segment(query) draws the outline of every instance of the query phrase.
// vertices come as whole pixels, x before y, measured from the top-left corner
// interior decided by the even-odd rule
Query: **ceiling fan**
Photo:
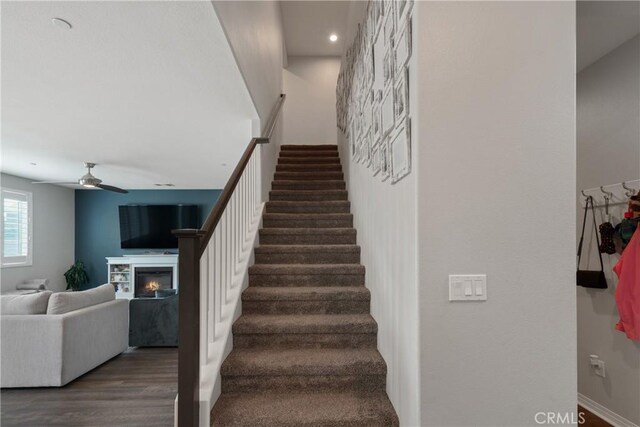
[[[111,191],[119,193],[128,193],[128,191],[117,187],[104,184],[102,184],[102,180],[93,176],[91,173],[91,169],[97,164],[89,162],[84,162],[84,164],[87,169],[87,173],[75,182],[46,181],[33,182],[33,184],[55,184],[80,185],[87,188],[99,188],[104,190]]]

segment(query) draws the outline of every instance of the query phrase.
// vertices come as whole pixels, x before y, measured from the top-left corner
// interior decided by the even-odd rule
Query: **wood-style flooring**
[[[133,348],[61,388],[43,388],[1,389],[0,394],[0,423],[2,427],[17,426],[27,426],[31,427],[50,426],[86,427],[91,426],[173,426],[174,402],[177,391],[177,348]]]
[[[584,423],[580,423],[580,427],[612,427],[612,425],[591,412],[587,410],[582,406],[578,406],[578,413],[582,412],[584,417]]]
[[[173,426],[174,401],[177,391],[177,348],[135,348],[126,352],[61,388],[1,389],[0,394],[0,423],[1,427],[20,426],[38,427],[51,426],[85,427],[102,426]],[[580,427],[611,427],[611,425],[580,406],[577,409],[585,414],[585,421]]]

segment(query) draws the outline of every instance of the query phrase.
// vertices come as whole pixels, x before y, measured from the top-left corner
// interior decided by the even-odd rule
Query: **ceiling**
[[[350,1],[280,1],[281,7],[287,56],[341,56],[343,51],[346,36]],[[329,37],[333,32],[339,37],[335,43],[329,42]]]
[[[622,44],[640,33],[640,1],[579,1],[577,5],[577,71],[582,70]]]
[[[1,2],[2,58],[2,172],[38,180],[74,181],[84,174],[83,161],[99,163],[92,173],[107,184],[133,189],[157,188],[155,183],[172,183],[177,188],[222,188],[249,141],[251,134],[251,121],[257,115],[211,2],[55,2]],[[73,24],[70,31],[51,24],[52,17],[61,17]]]

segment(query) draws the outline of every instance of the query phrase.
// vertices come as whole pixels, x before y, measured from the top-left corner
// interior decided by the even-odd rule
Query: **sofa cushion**
[[[48,306],[46,312],[48,314],[62,314],[110,301],[115,300],[115,289],[113,285],[109,284],[105,284],[98,287],[84,291],[55,293],[50,297]]]
[[[19,315],[42,314],[46,313],[49,300],[52,293],[51,291],[46,291],[24,295],[4,295],[0,296],[0,314],[5,315]]]

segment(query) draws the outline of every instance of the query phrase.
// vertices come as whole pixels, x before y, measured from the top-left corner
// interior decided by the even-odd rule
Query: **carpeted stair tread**
[[[280,157],[277,164],[283,165],[284,164],[340,164],[340,160],[339,157]]]
[[[360,255],[360,247],[356,245],[323,245],[315,244],[313,245],[266,245],[255,248],[255,263],[264,264],[359,264],[361,260]]]
[[[345,181],[341,180],[274,180],[272,183],[272,189],[275,190],[323,190],[336,189],[340,190],[345,189],[346,186]]]
[[[255,264],[249,267],[249,274],[252,275],[365,275],[365,266],[357,264],[303,264]]]
[[[329,201],[268,201],[266,204],[266,212],[269,213],[350,213],[350,202],[346,200],[340,200],[336,201],[333,200]]]
[[[268,228],[272,227],[279,228],[287,227],[296,228],[298,227],[303,228],[346,228],[353,227],[353,214],[347,213],[294,214],[274,213],[265,213],[263,216],[263,227]]]
[[[348,195],[347,191],[343,189],[341,190],[331,189],[333,190],[271,190],[269,193],[270,201],[314,201],[337,200],[348,200]]]
[[[360,253],[360,247],[357,245],[265,245],[263,246],[259,246],[255,248],[255,253],[310,253],[310,254],[327,252],[338,253]]]
[[[357,234],[355,228],[297,228],[285,227],[283,228],[264,228],[259,231],[260,245],[281,244],[295,245],[316,244],[357,244]]]
[[[308,150],[312,151],[316,150],[320,150],[337,151],[338,147],[334,144],[315,144],[301,145],[285,144],[280,146],[282,152],[283,151],[296,150],[301,151]]]
[[[356,229],[352,228],[285,228],[265,228],[260,230],[260,234],[269,235],[334,235],[338,236],[351,235],[356,235],[357,233]]]
[[[370,291],[365,287],[360,286],[346,287],[249,287],[242,293],[242,301],[336,301],[345,300],[352,301],[357,300],[370,301]]]
[[[278,315],[274,314],[244,314],[233,325],[233,334],[357,334],[377,334],[377,324],[370,314],[313,314],[309,315],[297,314]]]
[[[337,151],[333,150],[282,150],[280,152],[280,158],[301,157],[308,157],[331,158],[338,158],[339,154]]]
[[[275,180],[343,180],[344,176],[342,172],[338,171],[288,171],[284,172],[275,172],[274,177]]]
[[[223,427],[320,427],[394,427],[400,425],[392,405],[384,392],[367,393],[360,391],[329,391],[321,393],[295,391],[297,392],[243,393],[223,394],[218,400],[212,411],[212,425]]]
[[[375,349],[346,349],[234,349],[223,363],[221,369],[221,376],[292,376],[303,375],[307,376],[348,375],[382,375],[386,373],[386,365],[380,353]]]
[[[276,172],[327,172],[331,171],[336,172],[342,172],[342,166],[339,164],[280,164],[276,166]]]

